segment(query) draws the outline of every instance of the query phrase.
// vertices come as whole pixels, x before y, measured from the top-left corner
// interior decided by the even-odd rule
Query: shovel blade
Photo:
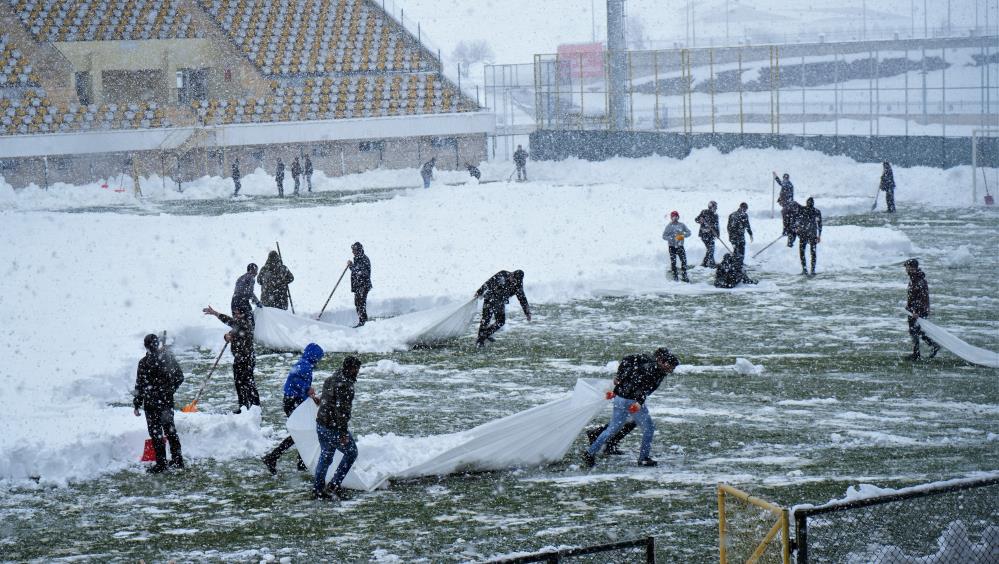
[[[197,403],[196,401],[187,405],[180,410],[184,413],[192,413],[197,412]]]

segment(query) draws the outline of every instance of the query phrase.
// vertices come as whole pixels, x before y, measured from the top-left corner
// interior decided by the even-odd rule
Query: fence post
[[[739,73],[738,77],[739,91],[739,112],[740,134],[744,134],[744,121],[743,100],[742,57],[742,48],[740,47],[738,51],[738,67]]]
[[[713,48],[709,48],[709,75],[711,88],[710,93],[711,97],[710,99],[711,111],[711,131],[713,135],[715,132],[715,77],[713,67]]]
[[[719,514],[719,550],[720,564],[727,564],[727,540],[725,502],[725,495],[724,491],[721,487],[717,487],[717,499]]]
[[[583,54],[582,51],[579,55],[579,73],[580,95],[580,130],[585,129],[585,112],[584,99],[585,97],[583,69]]]
[[[658,77],[658,50],[653,51],[654,81],[654,93],[655,97],[654,108],[654,126],[656,130],[660,129],[659,90],[660,87]]]
[[[795,560],[796,564],[807,564],[808,560],[807,529],[807,516],[795,512],[795,542],[797,555]]]

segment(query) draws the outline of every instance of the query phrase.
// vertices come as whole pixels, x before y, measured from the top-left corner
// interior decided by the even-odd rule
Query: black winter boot
[[[153,474],[164,473],[167,469],[167,464],[166,445],[162,438],[153,439],[153,444],[155,455],[155,463],[153,466],[146,469],[147,473]]]

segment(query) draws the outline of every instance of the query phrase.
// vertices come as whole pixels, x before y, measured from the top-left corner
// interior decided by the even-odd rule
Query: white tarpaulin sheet
[[[610,380],[578,379],[572,393],[561,398],[462,432],[428,437],[400,437],[392,434],[357,436],[358,457],[343,483],[346,488],[371,491],[391,479],[443,475],[465,471],[483,471],[540,465],[561,460],[584,427],[610,402],[605,399],[605,391],[612,388]],[[320,453],[315,419],[318,409],[313,401],[306,401],[297,408],[287,420],[287,427],[303,460],[314,473]],[[331,478],[342,456],[339,450],[326,476],[327,483]]]
[[[264,307],[255,310],[255,340],[262,345],[277,350],[300,351],[310,342],[318,343],[325,351],[352,352],[378,352],[403,349],[418,345],[431,345],[456,339],[465,335],[477,311],[478,300],[473,298],[467,302],[442,306],[389,318],[370,321],[362,327],[354,328],[296,315],[282,309]]]
[[[967,343],[938,326],[927,320],[920,318],[918,322],[924,333],[943,347],[961,358],[971,363],[994,368],[999,368],[999,353],[980,348]]]

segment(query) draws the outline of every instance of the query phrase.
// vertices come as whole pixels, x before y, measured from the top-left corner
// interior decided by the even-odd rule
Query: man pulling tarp
[[[475,293],[476,298],[482,297],[484,301],[479,329],[476,343],[476,347],[483,347],[486,340],[492,341],[492,335],[501,329],[505,324],[505,307],[511,297],[516,296],[528,321],[532,319],[529,305],[524,290],[523,284],[524,274],[523,270],[518,270],[511,272],[503,270],[490,277]]]

